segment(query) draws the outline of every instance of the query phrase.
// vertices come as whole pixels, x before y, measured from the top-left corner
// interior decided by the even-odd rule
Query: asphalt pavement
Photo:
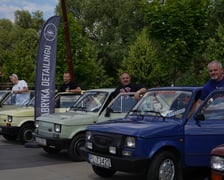
[[[37,146],[33,146],[33,149],[31,146],[27,146],[22,145],[18,142],[10,142],[6,140],[0,135],[0,180],[104,180],[93,172],[90,164],[86,162],[74,162],[70,160],[68,156],[66,151],[58,154],[54,154],[50,155]],[[131,180],[142,179],[140,175],[135,175],[119,172],[112,177],[106,179],[111,180]]]
[[[0,180],[105,180],[105,178],[101,178],[93,172],[90,164],[86,162],[73,162],[70,160],[66,151],[58,154],[53,154],[51,155],[43,151],[40,147],[36,146],[26,146],[22,145],[18,142],[10,142],[6,140],[0,135]],[[143,180],[144,178],[142,175],[130,174],[129,173],[117,172],[114,176],[106,179],[109,180],[137,180],[135,179]],[[199,178],[199,176],[195,176],[206,170],[202,169],[200,173],[197,169],[197,171],[190,171],[185,174],[184,180],[204,180],[208,178]],[[209,172],[209,168],[205,171]]]

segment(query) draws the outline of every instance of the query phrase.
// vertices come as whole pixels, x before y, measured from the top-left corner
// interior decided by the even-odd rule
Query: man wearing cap
[[[12,88],[12,92],[14,96],[15,100],[15,104],[18,105],[25,105],[29,102],[30,96],[28,92],[29,91],[28,86],[25,80],[19,80],[17,75],[16,74],[12,74],[9,76],[11,83],[12,81],[13,86]]]

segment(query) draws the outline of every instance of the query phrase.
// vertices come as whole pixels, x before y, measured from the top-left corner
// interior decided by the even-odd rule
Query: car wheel
[[[114,170],[104,168],[93,165],[92,166],[93,171],[99,176],[102,177],[110,177],[114,175],[116,171]]]
[[[44,151],[50,154],[56,154],[60,152],[62,150],[58,148],[46,147],[42,147]]]
[[[80,152],[80,148],[84,146],[85,144],[85,134],[80,134],[76,136],[72,139],[72,140],[69,147],[68,151],[70,158],[74,161],[82,161],[85,159],[81,156]]]
[[[17,138],[17,136],[10,135],[2,134],[2,135],[6,140],[11,141],[15,141]]]
[[[33,140],[33,136],[34,128],[35,130],[34,124],[30,123],[28,124],[26,124],[21,127],[19,133],[19,138],[22,143],[31,142]]]
[[[147,180],[155,179],[170,180],[181,180],[182,178],[182,176],[180,162],[176,156],[176,155],[168,151],[165,151],[161,152],[154,157],[150,163],[150,164],[147,176]]]

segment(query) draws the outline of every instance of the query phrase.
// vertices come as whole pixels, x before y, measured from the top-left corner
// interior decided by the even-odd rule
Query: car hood
[[[74,125],[79,124],[77,125],[85,124],[89,124],[96,123],[96,122],[98,119],[98,114],[94,112],[84,112],[78,111],[74,112],[68,111],[69,112],[60,113],[56,113],[39,117],[36,119],[39,121],[43,121],[49,123],[54,123],[66,125]]]
[[[0,115],[6,115],[17,116],[21,116],[19,117],[24,116],[34,116],[34,108],[32,107],[17,107],[19,106],[15,107],[15,110],[14,108],[12,109],[4,109],[0,111]]]
[[[125,119],[121,119],[113,120],[101,123],[90,125],[87,128],[87,130],[97,131],[109,133],[114,133],[132,136],[145,137],[164,137],[164,135],[169,134],[169,136],[172,136],[177,135],[182,133],[183,127],[181,124],[182,122],[175,120],[168,119],[162,120],[142,120],[142,118],[139,118],[134,120],[131,118],[123,118]]]

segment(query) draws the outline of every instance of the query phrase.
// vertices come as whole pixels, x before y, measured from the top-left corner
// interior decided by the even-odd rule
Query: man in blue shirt
[[[217,89],[223,89],[224,91],[224,76],[221,62],[217,61],[211,61],[208,65],[208,70],[210,78],[210,79],[204,86],[201,94],[199,98],[195,104],[193,108],[193,110],[196,110],[199,106],[209,94],[213,91]]]

